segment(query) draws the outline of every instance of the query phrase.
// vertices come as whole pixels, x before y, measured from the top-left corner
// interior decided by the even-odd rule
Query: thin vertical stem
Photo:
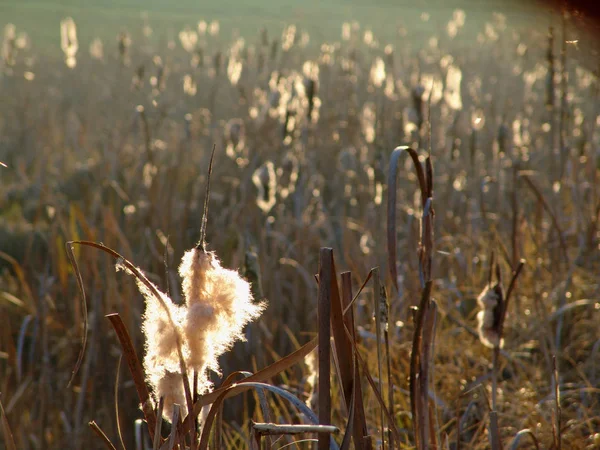
[[[331,327],[330,323],[331,309],[331,289],[333,262],[333,250],[330,248],[320,248],[318,307],[318,357],[319,361],[318,404],[319,424],[324,425],[331,425],[330,371],[330,341]],[[323,433],[319,433],[318,438],[318,450],[328,450],[330,443],[330,435]]]

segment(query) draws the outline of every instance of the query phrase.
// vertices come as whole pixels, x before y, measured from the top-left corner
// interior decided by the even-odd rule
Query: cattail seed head
[[[503,340],[501,335],[501,326],[503,302],[503,291],[500,285],[498,284],[492,286],[487,286],[478,297],[477,301],[481,309],[477,315],[478,323],[478,329],[480,340],[485,346],[492,348],[503,346]]]

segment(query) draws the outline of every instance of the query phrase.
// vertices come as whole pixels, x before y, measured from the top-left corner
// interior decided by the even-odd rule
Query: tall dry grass
[[[217,25],[193,26],[156,48],[138,30],[121,33],[115,42],[94,41],[89,51],[78,46],[74,21],[62,22],[64,57],[36,53],[20,30],[6,28],[2,49],[0,144],[0,221],[1,395],[4,447],[19,448],[104,448],[105,444],[130,448],[281,448],[297,439],[308,449],[317,440],[319,448],[526,448],[596,448],[599,444],[599,258],[600,82],[590,60],[578,58],[576,18],[550,29],[515,29],[499,15],[491,16],[471,46],[453,44],[467,17],[458,10],[444,29],[417,48],[404,38],[388,45],[357,24],[344,24],[341,41],[311,47],[301,29],[289,25],[280,36],[236,37],[223,46]],[[176,268],[185,250],[194,247],[199,236],[210,151],[216,145],[206,240],[228,268],[237,268],[251,281],[254,298],[270,303],[261,319],[245,328],[246,343],[239,343],[220,362],[224,380],[213,374],[214,392],[193,398],[193,413],[174,428],[165,423],[145,383],[142,369],[144,300],[131,280],[114,272],[115,253],[145,270],[145,277],[180,305],[184,298]],[[492,282],[491,273],[507,288],[512,273],[516,283],[492,307],[489,325],[505,342],[491,350],[479,341],[477,296]],[[69,240],[96,243],[73,247],[71,261],[64,248]],[[318,344],[317,367],[310,354]],[[82,304],[78,283],[88,294]],[[195,418],[205,427],[196,434]]]

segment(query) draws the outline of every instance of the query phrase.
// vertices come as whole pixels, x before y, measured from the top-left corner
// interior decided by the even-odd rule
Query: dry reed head
[[[501,328],[502,312],[504,297],[502,288],[499,283],[492,286],[487,286],[478,297],[477,301],[481,309],[477,315],[478,323],[478,330],[480,341],[486,346],[492,348],[499,347],[503,347],[504,341],[501,335]]]
[[[186,252],[178,269],[183,281],[182,285],[187,308],[183,331],[190,352],[186,357],[188,366],[200,373],[205,373],[207,368],[219,373],[218,356],[227,351],[236,340],[243,340],[242,330],[247,323],[260,316],[265,307],[265,303],[253,304],[250,284],[235,271],[223,268],[215,254],[195,248]],[[210,387],[205,379],[204,389]]]
[[[179,270],[182,280],[182,287],[186,303],[182,305],[175,305],[168,296],[157,289],[160,299],[145,285],[138,280],[138,287],[147,302],[142,327],[146,339],[144,363],[146,379],[152,388],[156,399],[164,398],[164,418],[170,421],[174,403],[185,405],[185,397],[180,360],[180,351],[187,368],[195,371],[198,375],[198,391],[205,394],[211,387],[207,374],[208,369],[219,372],[218,357],[230,348],[236,340],[243,340],[242,328],[250,321],[260,316],[265,307],[265,303],[253,304],[249,284],[235,271],[223,268],[215,254],[198,248],[193,248],[184,254]],[[124,265],[117,263],[117,269],[131,273]]]

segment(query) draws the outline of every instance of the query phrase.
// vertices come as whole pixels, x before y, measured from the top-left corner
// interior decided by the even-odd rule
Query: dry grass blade
[[[423,328],[422,349],[422,353],[420,363],[421,364],[419,381],[421,385],[420,391],[423,395],[422,407],[425,409],[424,414],[427,421],[424,425],[425,430],[428,430],[430,439],[432,443],[433,448],[437,448],[435,427],[431,418],[431,410],[429,407],[429,379],[430,369],[429,365],[433,358],[433,352],[437,319],[437,305],[435,301],[431,300],[424,318]]]
[[[90,421],[89,424],[90,428],[101,438],[104,443],[106,448],[110,450],[116,450],[115,446],[112,443],[103,431],[95,421]]]
[[[425,205],[428,190],[425,176],[422,165],[419,161],[417,152],[412,148],[404,146],[398,146],[393,151],[390,160],[388,179],[387,223],[388,265],[393,284],[398,292],[396,260],[396,249],[397,245],[396,232],[396,184],[399,157],[405,150],[409,153],[414,163],[421,192],[422,202]]]
[[[33,318],[33,315],[27,315],[23,320],[20,327],[19,332],[17,343],[17,365],[16,370],[17,380],[20,382],[22,378],[23,370],[23,355],[25,343],[25,338],[28,327]]]
[[[164,402],[164,397],[160,396],[159,403],[156,413],[156,426],[153,441],[153,450],[158,450],[162,442],[161,432],[163,416]]]
[[[351,405],[352,388],[354,383],[353,372],[353,358],[351,345],[349,338],[344,329],[345,325],[345,318],[343,314],[343,307],[335,273],[335,260],[332,261],[331,294],[331,330],[333,337],[333,347],[335,354],[335,360],[337,364],[337,369],[342,389],[343,396],[346,407],[349,412]]]
[[[276,376],[302,360],[312,351],[317,347],[318,338],[315,338],[292,353],[250,376],[238,384],[238,386],[248,383],[253,383],[265,381]],[[187,417],[184,423],[184,430],[189,431],[193,425],[190,418],[199,415],[202,407],[216,402],[219,397],[224,393],[228,393],[229,386],[219,388],[201,397],[195,404],[193,414]],[[250,389],[249,385],[246,389]]]
[[[83,361],[87,340],[88,320],[86,295],[81,275],[74,253],[73,247],[70,241],[65,244],[68,257],[74,271],[81,296],[82,316],[83,326],[81,344],[81,348],[74,368],[67,386],[69,388]]]
[[[199,447],[200,450],[207,450],[211,429],[224,400],[229,397],[236,395],[251,389],[264,389],[281,396],[292,403],[306,418],[314,424],[318,424],[319,420],[315,413],[300,400],[289,392],[281,388],[263,383],[245,381],[220,390],[219,394],[215,400],[205,420]],[[329,439],[329,444],[336,444],[333,440]]]
[[[347,313],[352,310],[352,308],[354,304],[362,292],[364,288],[370,280],[372,276],[373,272],[373,270],[371,270],[356,294],[352,297],[350,302],[344,306],[344,316],[347,316]]]
[[[426,374],[421,373],[423,356],[423,331],[425,319],[430,302],[430,298],[432,285],[432,281],[427,281],[423,290],[418,310],[415,319],[415,325],[411,355],[409,380],[411,403],[411,410],[413,417],[413,427],[417,449],[424,449],[428,448],[427,442],[429,433],[426,427],[428,411],[428,391],[422,392],[423,385],[420,380],[424,377],[427,378]]]
[[[353,375],[352,394],[352,401],[349,415],[353,420],[352,430],[354,439],[354,447],[358,450],[371,448],[371,444],[370,440],[365,438],[368,434],[366,419],[363,401],[362,388],[360,381],[360,374],[354,352],[352,352]],[[351,275],[350,271],[341,273],[342,290],[341,299],[345,311],[349,311],[349,314],[344,314],[344,324],[349,335],[348,342],[351,346],[351,350],[356,347],[356,334],[354,322],[354,312],[352,306],[353,299]]]
[[[354,383],[352,387],[353,387],[350,400],[351,402],[350,407],[348,411],[348,417],[346,425],[346,429],[340,446],[340,450],[349,450],[352,438],[355,428],[355,421],[356,413],[355,415],[356,405],[356,383]],[[355,380],[358,378],[357,366],[354,363],[353,372],[353,376]],[[358,448],[362,446],[362,436],[359,436],[357,440],[357,444],[354,448]]]
[[[120,343],[137,391],[144,415],[147,422],[151,440],[155,437],[156,419],[148,389],[145,382],[141,364],[138,358],[132,343],[128,332],[123,322],[118,314],[111,314],[106,316],[110,321],[116,333]]]
[[[180,369],[182,376],[188,410],[193,411],[193,403],[191,390],[185,362],[182,349],[182,338],[175,324],[170,311],[163,298],[152,283],[148,279],[137,267],[117,252],[103,244],[90,241],[69,241],[66,245],[71,246],[74,244],[96,248],[109,254],[123,265],[141,283],[152,293],[166,313],[170,323],[175,331],[175,335],[177,346],[177,350],[179,359]],[[151,439],[154,433],[154,427],[150,432]],[[150,420],[154,421],[154,415],[152,412]],[[148,421],[148,416],[145,417]]]
[[[502,306],[501,316],[499,328],[499,335],[501,339],[503,335],[504,324],[506,317],[507,312],[510,298],[513,291],[516,285],[516,282],[525,264],[525,260],[521,259],[518,264],[512,275],[512,277],[507,290],[505,300]]]
[[[366,377],[368,382],[372,389],[378,402],[382,409],[388,422],[388,425],[393,435],[393,437],[396,442],[400,442],[400,434],[394,420],[385,404],[385,402],[376,384],[368,370],[368,366],[366,362],[361,357],[358,349],[353,342],[353,350],[358,363],[362,366],[363,372]]]
[[[12,432],[5,413],[3,405],[0,399],[0,413],[2,417],[2,426],[5,444],[7,450],[16,450],[17,448],[15,444]]]
[[[31,301],[33,295],[25,274],[25,272],[22,267],[17,260],[8,254],[0,250],[0,259],[4,260],[10,264],[16,276],[19,281],[19,283],[25,294],[24,299]],[[32,304],[28,304],[29,310],[33,310],[34,306]]]
[[[555,424],[553,424],[554,438],[554,445],[557,450],[562,450],[562,432],[561,428],[562,424],[562,419],[561,417],[562,413],[560,403],[560,392],[558,370],[556,355],[553,355],[553,365],[552,382],[554,389],[555,411],[554,410],[555,420]]]
[[[513,169],[513,189],[511,193],[512,220],[511,243],[512,247],[511,268],[515,268],[517,264],[518,256],[518,246],[519,236],[518,219],[519,215],[518,192],[518,178],[517,176],[519,168],[518,169],[518,164],[514,164]]]
[[[519,446],[520,441],[523,436],[530,436],[534,446],[536,450],[540,449],[539,443],[534,433],[529,429],[523,429],[518,432],[515,436],[512,443],[511,442],[510,450],[516,450]]]
[[[330,350],[331,322],[331,298],[332,294],[331,290],[334,276],[333,269],[333,252],[331,248],[321,248],[319,262],[318,318],[318,402],[319,424],[324,425],[331,425],[331,399],[330,362],[331,354]],[[327,450],[329,447],[329,440],[327,435],[319,435],[318,440],[318,450]]]
[[[179,421],[180,413],[180,405],[174,404],[173,406],[172,427],[170,435],[168,441],[162,446],[167,450],[172,450],[175,446],[177,435],[177,425]]]
[[[527,185],[531,190],[540,202],[550,217],[553,225],[559,237],[559,241],[565,264],[568,270],[570,264],[567,248],[563,232],[554,213],[546,201],[543,195],[539,190],[533,181],[526,175],[521,175]]]
[[[123,450],[127,449],[126,448],[123,438],[120,424],[119,411],[119,400],[118,396],[119,388],[120,371],[122,359],[122,354],[121,354],[118,361],[115,379],[114,397],[115,399],[115,414],[117,430],[118,435],[121,446]]]

